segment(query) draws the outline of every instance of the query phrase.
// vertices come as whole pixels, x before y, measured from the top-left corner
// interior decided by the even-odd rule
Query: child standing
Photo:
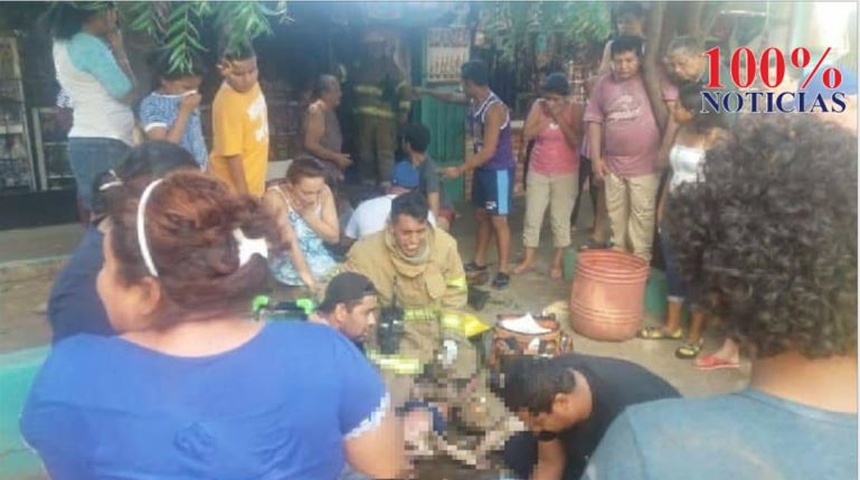
[[[208,153],[202,131],[199,108],[201,97],[198,91],[203,76],[202,65],[198,58],[193,59],[190,69],[185,71],[172,71],[167,53],[162,53],[155,59],[156,84],[153,92],[143,99],[140,106],[140,119],[148,140],[165,140],[181,146],[191,153],[202,170],[206,170],[208,162]]]
[[[213,174],[226,182],[235,191],[261,197],[264,193],[268,159],[269,133],[266,101],[259,84],[256,54],[250,45],[245,43],[222,52],[218,68],[224,80],[214,99],[212,110],[213,144],[210,160],[210,169]]]

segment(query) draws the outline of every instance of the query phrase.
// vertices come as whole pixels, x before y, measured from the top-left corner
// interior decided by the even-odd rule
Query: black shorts
[[[515,172],[515,168],[496,170],[480,168],[474,171],[472,182],[472,199],[474,206],[487,210],[492,216],[506,216],[510,214],[513,194]]]

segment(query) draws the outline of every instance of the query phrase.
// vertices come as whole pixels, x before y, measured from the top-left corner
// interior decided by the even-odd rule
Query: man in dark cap
[[[377,299],[376,290],[373,284],[366,276],[352,272],[343,272],[334,277],[328,285],[325,292],[325,297],[310,320],[327,324],[340,332],[354,342],[363,351],[363,343],[369,331],[376,323]]]

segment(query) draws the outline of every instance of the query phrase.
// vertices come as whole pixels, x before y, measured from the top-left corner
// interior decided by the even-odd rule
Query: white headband
[[[156,269],[149,250],[145,230],[145,212],[146,204],[152,192],[156,186],[162,182],[162,179],[156,179],[145,188],[142,194],[138,205],[137,216],[137,232],[138,242],[140,247],[141,255],[151,276],[158,278],[158,273]]]
[[[162,179],[157,179],[149,184],[142,193],[138,206],[137,217],[137,232],[138,240],[142,257],[150,275],[157,278],[158,274],[150,253],[145,230],[145,211],[146,205],[155,187],[162,182]],[[258,254],[264,258],[268,258],[268,246],[264,237],[253,239],[248,239],[240,228],[235,228],[232,233],[237,245],[240,267],[246,264],[251,259],[254,254]]]

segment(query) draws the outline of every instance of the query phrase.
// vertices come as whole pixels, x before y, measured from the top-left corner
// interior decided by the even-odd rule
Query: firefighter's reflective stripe
[[[382,370],[401,375],[419,375],[422,371],[422,366],[419,360],[414,358],[408,357],[401,355],[384,355],[374,351],[367,351],[367,357]]]
[[[355,93],[362,95],[369,95],[378,97],[382,95],[382,89],[379,88],[373,85],[361,84],[355,87]]]
[[[428,308],[411,308],[404,310],[404,320],[409,321],[414,321],[435,320],[438,316],[438,311],[434,309]]]
[[[394,113],[388,109],[384,109],[376,107],[360,107],[355,110],[356,113],[363,115],[379,117],[386,118],[394,118]]]
[[[409,110],[411,106],[411,102],[409,101],[401,101],[399,104],[400,109],[403,110]]]
[[[404,309],[404,320],[409,321],[434,321],[438,318],[441,322],[443,328],[454,331],[466,337],[471,337],[490,330],[490,327],[474,315],[465,312],[445,311],[441,312],[433,309],[426,308]]]
[[[442,312],[441,321],[443,328],[454,331],[468,338],[486,331],[491,328],[475,316],[464,312]]]
[[[467,279],[465,275],[461,276],[451,277],[447,279],[446,283],[448,287],[457,289],[463,291],[468,291],[468,286]]]

